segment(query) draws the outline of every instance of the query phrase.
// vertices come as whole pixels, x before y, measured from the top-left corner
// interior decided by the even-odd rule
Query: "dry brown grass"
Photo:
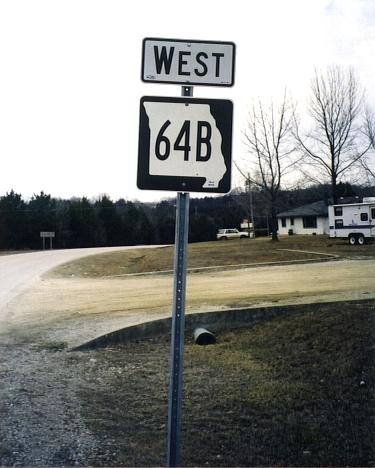
[[[375,446],[373,422],[375,416],[374,381],[375,336],[374,302],[349,302],[337,304],[303,306],[296,315],[282,317],[248,328],[217,333],[217,345],[202,347],[193,344],[191,337],[187,337],[185,360],[185,379],[182,426],[182,466],[374,466]],[[81,409],[89,427],[108,450],[114,456],[107,460],[108,466],[160,466],[165,464],[169,341],[166,335],[152,339],[90,353],[96,360],[95,369],[88,369],[81,391]],[[95,379],[99,374],[102,380],[99,387]],[[96,459],[89,459],[86,463],[96,465]]]
[[[324,236],[288,236],[282,238],[277,242],[272,242],[266,238],[198,243],[189,245],[188,256],[188,266],[192,269],[197,268],[274,262],[301,261],[319,258],[320,254],[337,255],[349,258],[359,257],[375,257],[374,243],[361,246],[349,246],[346,241],[328,238]],[[110,253],[87,257],[66,264],[54,270],[51,274],[56,277],[107,277],[138,273],[168,271],[173,270],[173,263],[174,247],[164,247],[160,248],[143,250],[137,249]]]

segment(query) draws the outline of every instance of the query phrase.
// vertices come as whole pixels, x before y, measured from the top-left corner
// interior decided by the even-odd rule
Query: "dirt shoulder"
[[[12,329],[14,334],[23,339],[63,341],[69,346],[74,346],[108,332],[124,327],[171,315],[173,275],[158,275],[160,276],[130,277],[110,279],[60,278],[44,278],[35,283],[33,288],[20,296],[14,303],[9,305],[4,328]],[[252,268],[232,271],[206,272],[193,273],[188,276],[187,291],[187,313],[212,311],[220,309],[334,301],[371,298],[375,297],[373,285],[375,281],[375,260],[342,260],[335,262]]]

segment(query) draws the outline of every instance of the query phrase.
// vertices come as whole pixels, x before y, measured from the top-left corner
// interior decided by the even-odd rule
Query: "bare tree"
[[[240,172],[247,182],[259,187],[267,197],[271,219],[272,240],[277,241],[277,199],[283,177],[295,164],[291,157],[295,147],[292,137],[294,106],[285,93],[281,103],[277,106],[272,102],[268,105],[263,104],[260,100],[252,106],[249,116],[247,127],[244,133],[246,145],[254,171],[259,175],[250,179],[249,173],[242,170],[237,166]]]
[[[364,124],[364,133],[372,149],[375,150],[375,116],[373,112],[367,107],[365,111]],[[368,176],[373,180],[375,179],[375,170],[369,159],[367,155],[361,161],[362,166]],[[371,154],[372,158],[374,155],[372,152]]]
[[[325,73],[316,72],[311,84],[311,98],[307,109],[312,121],[312,129],[302,137],[297,124],[295,126],[295,134],[305,161],[317,171],[324,178],[329,178],[331,184],[333,201],[337,203],[337,193],[336,186],[342,176],[347,173],[362,161],[364,156],[370,150],[370,144],[363,136],[363,97],[358,82],[352,69],[345,69],[339,66],[330,66]]]

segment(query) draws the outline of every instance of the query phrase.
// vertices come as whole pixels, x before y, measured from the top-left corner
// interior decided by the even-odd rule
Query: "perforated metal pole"
[[[171,352],[171,369],[169,393],[168,430],[168,448],[167,467],[175,467],[180,465],[180,435],[181,417],[183,374],[184,344],[185,318],[186,269],[187,261],[187,251],[189,208],[189,193],[178,193],[177,199],[176,220],[176,236],[174,270],[174,285],[173,304],[172,327]]]
[[[175,240],[174,275],[173,304],[172,319],[171,354],[169,395],[168,416],[168,440],[167,467],[173,467],[180,466],[180,443],[181,421],[184,349],[185,315],[186,279],[187,259],[188,230],[189,222],[189,193],[177,193],[176,219]],[[182,86],[182,96],[192,96],[192,87],[188,86]]]

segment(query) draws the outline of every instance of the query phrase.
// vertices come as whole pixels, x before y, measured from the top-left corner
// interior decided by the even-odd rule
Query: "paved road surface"
[[[131,249],[136,247],[130,247],[89,248],[81,249],[55,250],[7,255],[0,256],[0,319],[5,306],[24,290],[31,286],[42,274],[58,265],[84,256],[124,249]],[[153,247],[151,246],[140,246],[143,247]]]

